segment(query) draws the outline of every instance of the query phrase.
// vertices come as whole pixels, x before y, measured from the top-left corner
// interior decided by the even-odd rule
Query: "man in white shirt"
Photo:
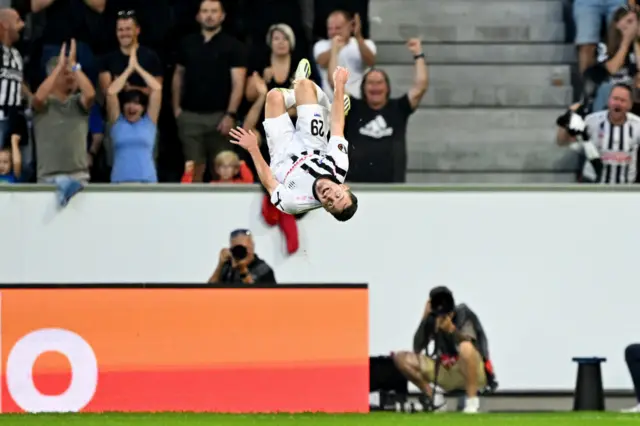
[[[375,65],[376,57],[376,45],[372,40],[364,39],[361,30],[361,19],[357,13],[352,21],[346,11],[335,11],[328,18],[327,24],[328,40],[319,40],[314,46],[314,55],[322,80],[322,88],[332,101],[333,90],[332,83],[328,77],[333,75],[335,68],[339,66],[349,69],[351,75],[346,87],[346,93],[359,100],[361,96],[361,83],[364,72],[369,67]]]
[[[344,137],[345,105],[349,102],[335,102],[331,107],[331,129],[326,128],[326,108],[322,106],[322,91],[308,78],[310,70],[308,61],[304,60],[299,64],[293,91],[273,89],[267,95],[264,126],[272,164],[267,164],[261,154],[255,135],[239,127],[231,131],[232,143],[240,145],[248,151],[254,161],[260,180],[271,196],[271,202],[281,211],[291,214],[298,214],[322,207],[340,221],[347,221],[356,213],[358,200],[344,183],[349,166],[348,153],[348,143]],[[339,99],[344,99],[345,86],[349,77],[347,69],[339,67],[334,74],[335,96]],[[298,117],[295,128],[287,111],[295,104]],[[331,135],[327,144],[328,129]]]

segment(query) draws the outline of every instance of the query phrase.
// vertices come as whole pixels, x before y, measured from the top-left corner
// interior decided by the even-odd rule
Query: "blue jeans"
[[[600,40],[602,19],[607,18],[607,25],[610,24],[613,14],[620,6],[627,4],[627,0],[575,0],[573,6],[573,16],[576,28],[576,32],[575,45],[584,45],[597,44]]]
[[[99,73],[96,58],[88,44],[81,42],[77,42],[76,49],[77,47],[77,60],[79,64],[81,64],[83,71],[95,86],[97,82]],[[43,48],[41,59],[41,68],[46,79],[46,67],[49,60],[60,55],[61,44],[57,45],[45,44]],[[67,43],[67,55],[69,47]]]
[[[596,96],[595,96],[592,108],[592,112],[596,112],[601,111],[607,109],[608,103],[608,99],[611,91],[613,87],[612,83],[605,82],[601,84],[596,92]]]

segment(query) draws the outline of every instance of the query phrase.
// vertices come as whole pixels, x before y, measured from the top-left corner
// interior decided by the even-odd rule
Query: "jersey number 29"
[[[323,137],[325,136],[324,129],[323,130],[324,123],[322,120],[314,119],[311,122],[311,132],[312,136],[318,136]]]

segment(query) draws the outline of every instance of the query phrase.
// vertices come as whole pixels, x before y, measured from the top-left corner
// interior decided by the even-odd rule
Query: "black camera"
[[[231,248],[230,250],[233,257],[236,261],[242,260],[246,258],[248,254],[248,252],[245,246],[239,245],[237,245],[232,247]]]

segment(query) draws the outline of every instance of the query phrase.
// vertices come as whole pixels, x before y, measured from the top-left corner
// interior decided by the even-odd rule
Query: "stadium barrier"
[[[365,412],[369,410],[368,325],[368,292],[365,284],[321,287],[224,288],[197,286],[134,288],[96,286],[67,288],[5,288],[0,290],[0,331],[2,367],[1,412],[93,412],[116,411],[136,412],[179,411],[248,413],[255,412]]]
[[[640,229],[635,225],[640,207],[640,186],[418,186],[352,185],[360,206],[357,216],[342,224],[323,211],[312,212],[299,221],[300,251],[288,257],[281,230],[265,225],[260,212],[264,193],[255,186],[174,185],[90,186],[59,211],[53,188],[17,184],[0,188],[0,271],[0,283],[28,283],[155,282],[204,283],[215,267],[221,247],[228,245],[229,231],[238,228],[252,229],[258,254],[272,266],[279,282],[329,283],[334,282],[367,282],[370,290],[369,356],[375,356],[409,348],[431,286],[448,285],[454,292],[457,301],[467,303],[478,314],[489,337],[491,354],[501,391],[572,391],[575,385],[574,357],[604,357],[609,360],[602,370],[605,389],[627,389],[632,386],[622,351],[639,337],[634,315],[640,290],[636,283]],[[602,318],[616,318],[615,326]]]

